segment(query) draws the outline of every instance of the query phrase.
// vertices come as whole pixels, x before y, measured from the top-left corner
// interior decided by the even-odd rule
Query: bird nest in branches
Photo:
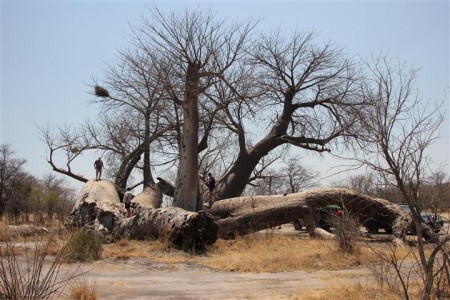
[[[101,97],[109,97],[109,92],[104,88],[99,86],[95,86],[95,95]]]

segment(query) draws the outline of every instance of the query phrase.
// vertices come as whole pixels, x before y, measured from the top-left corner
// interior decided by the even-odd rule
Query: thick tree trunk
[[[214,221],[211,215],[204,212],[191,212],[175,207],[168,207],[170,208],[150,209],[140,208],[135,216],[121,223],[114,231],[116,236],[125,237],[133,239],[144,239],[162,240],[174,247],[188,252],[199,253],[203,253],[208,245],[213,244],[217,238],[218,225]]]
[[[370,216],[376,209],[391,217],[393,224],[396,219],[407,218],[406,214],[397,206],[386,200],[371,197],[346,189],[321,189],[304,192],[284,195],[244,197],[233,198],[215,202],[208,212],[220,218],[217,222],[219,226],[219,237],[227,238],[232,237],[236,234],[246,234],[279,225],[287,223],[299,218],[310,219],[316,209],[331,204],[336,204],[344,207],[352,216],[362,220]],[[394,234],[401,235],[401,228],[394,228]],[[310,228],[311,233],[314,228]],[[312,223],[307,225],[314,226]]]
[[[196,211],[202,208],[202,204],[199,198],[199,181],[198,176],[199,172],[198,161],[198,136],[199,124],[198,101],[199,67],[197,63],[193,62],[189,64],[186,76],[185,91],[185,98],[183,102],[183,132],[180,145],[180,155],[174,200],[174,206],[190,211]]]
[[[283,111],[277,121],[273,126],[269,133],[263,138],[249,151],[246,148],[246,142],[240,142],[240,152],[230,171],[227,173],[217,185],[216,192],[219,199],[226,199],[240,196],[244,190],[254,169],[255,169],[260,160],[271,151],[286,142],[282,137],[286,135],[290,121],[295,110],[295,109],[292,105],[292,100],[295,94],[287,92],[285,96]],[[242,136],[240,140],[244,141],[246,137]],[[243,135],[246,133],[242,132],[239,134]]]
[[[337,204],[344,208],[352,217],[362,220],[367,218],[377,211],[389,217],[394,225],[393,229],[395,237],[402,237],[410,223],[411,218],[396,205],[386,200],[375,198],[345,189],[321,189],[298,193],[283,195],[244,197],[233,198],[215,202],[209,211],[191,212],[176,207],[166,208],[157,208],[161,195],[159,190],[145,189],[143,193],[136,196],[136,203],[132,203],[132,218],[126,218],[126,212],[118,197],[114,184],[107,181],[89,181],[84,187],[69,218],[69,225],[82,228],[88,231],[93,231],[101,237],[106,242],[110,242],[119,237],[127,237],[135,239],[160,239],[165,241],[176,248],[191,252],[201,253],[219,237],[226,238],[242,235],[290,222],[301,217],[307,222],[307,227],[310,234],[314,234],[315,224],[314,215],[316,210],[330,204]]]
[[[116,186],[121,190],[124,192],[125,191],[127,186],[126,185],[129,177],[132,171],[136,165],[139,161],[143,152],[144,152],[144,144],[145,143],[141,144],[132,152],[126,157],[123,160],[116,175],[115,182]]]

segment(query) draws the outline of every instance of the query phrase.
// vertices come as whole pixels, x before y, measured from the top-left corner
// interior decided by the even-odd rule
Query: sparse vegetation
[[[357,241],[360,235],[359,226],[359,220],[347,212],[343,212],[342,216],[333,215],[332,222],[335,229],[336,238],[338,245],[339,249],[345,253],[353,254],[357,254],[359,250],[357,245]]]
[[[87,279],[85,278],[83,279],[75,280],[70,284],[69,288],[68,299],[71,300],[94,300],[98,299],[97,294],[97,287],[95,282],[91,282]]]
[[[68,262],[83,262],[87,261],[96,260],[101,257],[102,249],[102,243],[101,239],[97,236],[91,233],[81,232],[76,232],[73,237],[69,240],[66,253],[65,252],[64,260]]]
[[[339,281],[335,281],[326,286],[328,287],[320,290],[308,289],[303,289],[299,291],[289,299],[318,300],[338,299],[343,300],[365,300],[369,299],[392,300],[402,299],[399,296],[385,289],[381,289],[376,286],[358,283],[359,284],[350,284]]]
[[[177,250],[167,249],[163,243],[157,242],[130,241],[126,240],[106,247],[103,256],[120,258],[141,257],[150,258],[156,262],[167,263],[175,263],[188,262],[200,264],[214,269],[241,272],[269,272],[327,270],[340,270],[360,265],[371,259],[368,251],[361,250],[358,255],[344,254],[337,248],[335,241],[316,240],[308,237],[286,236],[270,233],[266,235],[260,234],[254,234],[232,240],[218,240],[204,256],[193,256]]]
[[[63,261],[63,257],[67,250],[66,246],[61,247],[54,257],[49,258],[50,249],[55,241],[54,237],[44,240],[36,235],[34,238],[34,243],[30,245],[24,240],[23,244],[18,243],[9,238],[0,246],[0,299],[7,299],[15,300],[26,299],[49,299],[55,296],[60,295],[69,282],[81,275],[76,267],[63,273],[61,268]]]

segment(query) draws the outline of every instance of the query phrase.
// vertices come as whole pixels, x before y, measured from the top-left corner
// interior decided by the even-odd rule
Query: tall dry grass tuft
[[[4,242],[9,241],[7,240],[11,238],[10,234],[8,234],[7,226],[3,223],[0,223],[0,242]]]
[[[76,280],[72,282],[69,286],[69,290],[68,297],[66,297],[70,300],[96,300],[98,299],[97,292],[97,286],[95,282],[90,282],[85,278],[81,280]]]

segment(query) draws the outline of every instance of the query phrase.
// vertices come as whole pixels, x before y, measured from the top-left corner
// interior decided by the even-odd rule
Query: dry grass
[[[9,235],[8,229],[5,223],[0,223],[0,242],[5,242],[10,240],[11,238],[10,233]]]
[[[159,241],[140,241],[123,239],[111,245],[104,245],[102,256],[104,258],[116,258],[120,259],[137,258],[148,258],[161,263],[169,263],[197,262],[199,258],[178,250],[167,248],[167,245]]]
[[[340,270],[359,265],[371,258],[368,252],[363,250],[356,255],[345,254],[339,251],[334,241],[315,240],[308,238],[301,238],[294,236],[285,236],[273,234],[265,235],[254,234],[244,237],[240,237],[234,240],[218,240],[207,252],[204,256],[193,256],[177,250],[169,249],[161,242],[123,240],[104,248],[103,257],[126,259],[131,258],[148,258],[160,263],[197,263],[214,269],[221,270],[244,272],[278,272],[302,270],[306,271],[315,270]]]
[[[377,300],[375,299],[384,300],[398,300],[403,298],[387,290],[382,290],[377,286],[358,283],[354,284],[350,284],[343,282],[336,281],[328,285],[325,289],[316,290],[314,289],[302,289],[295,292],[289,299],[321,300],[335,299],[344,300],[365,300],[370,299]]]
[[[69,290],[67,299],[72,300],[94,300],[98,299],[97,292],[97,286],[95,282],[89,282],[85,277],[84,279],[76,280],[69,285]]]
[[[222,240],[218,240],[207,255],[208,259],[203,262],[207,266],[217,269],[244,272],[276,272],[301,270],[305,271],[316,270],[335,270],[346,269],[352,266],[360,265],[365,256],[362,252],[355,255],[345,254],[339,251],[335,241],[316,240],[308,238],[301,238],[293,236],[274,235],[252,235],[228,241]]]

